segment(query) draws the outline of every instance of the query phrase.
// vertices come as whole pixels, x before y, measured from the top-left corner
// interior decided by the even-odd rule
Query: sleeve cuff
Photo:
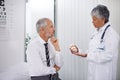
[[[63,60],[63,56],[59,53],[61,52],[57,52],[55,56],[55,64],[60,67],[62,67],[64,63]]]

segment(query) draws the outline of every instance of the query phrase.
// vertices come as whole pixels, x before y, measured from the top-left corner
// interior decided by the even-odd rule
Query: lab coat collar
[[[100,30],[97,29],[98,32],[104,31],[107,26],[111,24],[109,23],[108,21],[105,25],[100,28],[98,29]]]

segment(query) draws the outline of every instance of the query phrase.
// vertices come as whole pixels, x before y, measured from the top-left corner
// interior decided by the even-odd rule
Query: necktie
[[[49,52],[48,47],[48,43],[45,43],[44,46],[45,46],[46,58],[47,62],[47,66],[50,67],[50,63]]]

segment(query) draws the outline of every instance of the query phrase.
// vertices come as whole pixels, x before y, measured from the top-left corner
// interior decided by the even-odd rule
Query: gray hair
[[[47,25],[47,20],[50,20],[47,18],[41,18],[43,19],[39,19],[36,24],[36,29],[38,34],[40,29],[42,27],[46,27]]]
[[[91,12],[91,15],[96,17],[99,18],[105,18],[105,23],[109,21],[109,15],[110,15],[109,11],[107,7],[103,5],[98,5],[94,8],[93,9]]]

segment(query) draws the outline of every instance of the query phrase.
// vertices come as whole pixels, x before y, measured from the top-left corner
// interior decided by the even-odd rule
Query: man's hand
[[[55,67],[56,71],[59,71],[60,69],[61,68],[56,65],[54,65],[54,69]]]
[[[59,42],[58,44],[58,39],[54,37],[53,38],[52,36],[51,41],[56,51],[60,51]]]

